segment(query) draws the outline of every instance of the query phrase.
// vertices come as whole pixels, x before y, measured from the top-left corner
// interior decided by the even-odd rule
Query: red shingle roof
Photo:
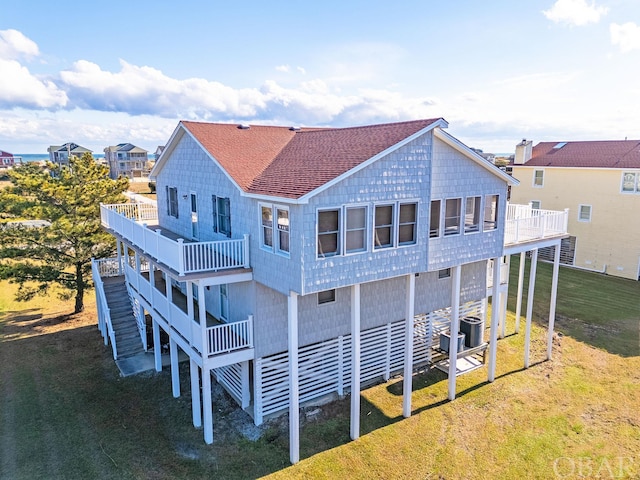
[[[429,119],[358,127],[321,129],[305,128],[295,131],[287,127],[251,126],[247,129],[238,128],[237,124],[200,123],[183,121],[182,124],[220,164],[243,190],[250,193],[289,198],[298,198],[314,190],[441,119]]]
[[[566,142],[542,142],[533,147],[532,158],[524,165],[531,166],[594,168],[640,168],[640,140],[622,140],[618,141],[588,141],[568,142],[559,148],[553,148]]]

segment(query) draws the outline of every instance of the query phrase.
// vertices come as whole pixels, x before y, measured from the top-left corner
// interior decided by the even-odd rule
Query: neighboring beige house
[[[148,163],[148,151],[129,143],[122,143],[117,145],[104,148],[105,159],[110,169],[110,177],[115,179],[121,176],[131,179],[140,179],[148,177],[150,166]]]
[[[534,208],[549,210],[569,209],[569,239],[563,240],[561,262],[577,267],[640,281],[640,140],[559,142],[542,142],[533,147],[531,141],[523,140],[516,148],[515,160],[511,166],[513,176],[520,181],[519,185],[512,188],[510,201],[514,203],[531,203]]]

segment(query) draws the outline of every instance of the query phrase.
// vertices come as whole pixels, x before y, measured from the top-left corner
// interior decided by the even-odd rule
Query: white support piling
[[[403,385],[403,417],[407,418],[411,416],[412,406],[412,389],[413,367],[413,341],[414,327],[415,305],[415,275],[412,273],[406,276],[405,315],[404,360]]]
[[[538,249],[533,249],[531,257],[531,263],[529,275],[529,282],[526,317],[525,337],[524,354],[524,368],[529,368],[530,364],[530,346],[531,326],[533,306],[534,296],[537,265]]]
[[[298,353],[298,295],[294,292],[290,292],[288,299],[288,341],[289,363],[289,430],[290,452],[290,462],[294,464],[298,463],[300,459],[299,448],[300,425],[299,418],[299,376]]]
[[[455,265],[451,270],[451,319],[450,328],[449,351],[448,389],[448,400],[455,400],[456,390],[457,358],[458,348],[459,317],[460,303],[461,265]]]
[[[497,356],[498,318],[499,312],[499,285],[500,275],[499,270],[494,267],[500,261],[500,257],[494,259],[493,281],[492,292],[491,324],[490,329],[489,361],[488,372],[488,381],[492,383],[495,379]]]
[[[172,390],[173,397],[176,398],[180,397],[180,382],[179,373],[178,350],[178,346],[174,339],[170,337],[170,352],[171,368]]]
[[[154,363],[156,372],[161,372],[162,368],[161,349],[162,349],[160,337],[160,328],[155,318],[152,317],[152,326],[154,349]]]
[[[526,257],[526,251],[522,251],[520,255],[519,270],[518,278],[517,299],[516,303],[515,324],[515,333],[519,333],[520,327],[521,314],[522,306],[522,301],[524,282],[524,277]]]
[[[360,314],[360,285],[356,284],[351,286],[351,364],[352,368],[351,377],[351,395],[350,428],[350,438],[355,441],[360,435],[360,325],[361,321]]]
[[[200,391],[200,372],[197,363],[192,359],[190,359],[190,374],[191,386],[192,408],[192,418],[194,427],[198,428],[202,426],[201,400]]]
[[[552,360],[552,354],[553,338],[555,319],[558,282],[561,249],[561,245],[559,242],[555,247],[552,280],[550,307],[547,343],[547,359]]]
[[[209,444],[213,444],[213,427],[212,404],[211,377],[211,372],[207,364],[203,360],[203,367],[201,371],[203,404],[203,415],[204,437],[205,443]]]

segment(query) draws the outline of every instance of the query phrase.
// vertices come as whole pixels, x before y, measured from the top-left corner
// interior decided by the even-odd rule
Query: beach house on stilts
[[[497,338],[504,335],[509,254],[530,252],[534,261],[538,248],[559,245],[566,232],[566,213],[537,210],[507,203],[508,186],[518,182],[444,131],[448,123],[441,118],[345,128],[308,128],[180,122],[151,173],[157,183],[157,204],[101,205],[102,225],[117,238],[118,258],[94,261],[99,328],[118,358],[118,326],[114,326],[105,287],[107,280],[126,284],[142,346],[153,351],[157,370],[161,369],[160,333],[168,336],[173,394],[180,396],[178,352],[189,357],[193,424],[203,428],[205,442],[212,443],[214,432],[211,393],[212,379],[220,383],[259,424],[269,415],[289,411],[291,463],[299,460],[299,405],[330,395],[351,395],[351,439],[359,437],[360,388],[400,374],[409,379],[416,370],[433,364],[448,373],[450,400],[456,397],[456,375],[488,363],[488,380],[495,379]],[[403,415],[412,415],[410,381],[404,382]],[[552,335],[558,266],[556,257],[549,331]],[[526,312],[527,333],[531,318],[531,299]],[[493,297],[491,316],[486,319],[488,298]],[[521,271],[519,299],[524,285]]]

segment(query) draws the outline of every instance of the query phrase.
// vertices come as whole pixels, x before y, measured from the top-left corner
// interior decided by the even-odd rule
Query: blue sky
[[[400,2],[347,0],[314,2],[254,1],[228,2],[189,0],[178,2],[136,0],[107,2],[0,0],[0,149],[16,153],[45,153],[48,145],[73,141],[100,153],[106,146],[128,141],[151,151],[166,142],[180,119],[304,126],[345,126],[443,116],[450,124],[449,132],[468,145],[490,152],[511,152],[522,138],[544,141],[640,138],[640,0],[459,0],[455,1],[405,0]]]

